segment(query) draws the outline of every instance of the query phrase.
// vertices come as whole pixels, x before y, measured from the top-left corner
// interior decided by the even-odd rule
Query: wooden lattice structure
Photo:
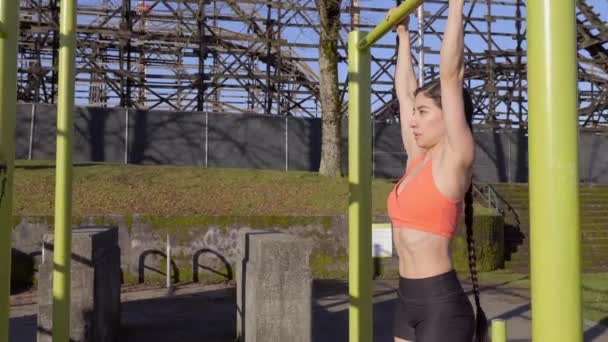
[[[258,113],[278,115],[320,116],[317,58],[318,23],[314,0],[265,1],[256,0],[80,0],[78,9],[77,88],[77,103],[94,106],[232,113]],[[474,94],[477,124],[499,127],[525,127],[527,120],[525,41],[525,4],[523,0],[481,0],[469,2],[466,7],[466,39],[467,81]],[[58,0],[21,0],[21,41],[19,49],[19,101],[53,103],[56,99],[58,40]],[[580,125],[590,129],[605,130],[608,125],[608,29],[600,11],[580,0],[578,7]],[[395,36],[393,35],[374,47],[372,67],[373,107],[379,120],[394,120],[396,107],[392,87],[395,56]],[[413,46],[419,46],[418,34],[423,33],[424,79],[433,79],[438,73],[439,45],[447,13],[447,0],[425,1],[424,30],[419,30],[412,19]],[[340,57],[342,71],[346,67],[345,36],[353,26],[351,14],[360,12],[360,28],[365,31],[385,15],[387,8],[371,7],[375,2],[360,0],[360,7],[352,8],[350,1],[344,0],[343,23]],[[341,72],[341,86],[344,90],[346,72]],[[420,50],[413,55],[418,60]]]

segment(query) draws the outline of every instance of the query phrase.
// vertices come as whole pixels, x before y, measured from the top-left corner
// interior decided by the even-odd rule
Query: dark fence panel
[[[209,115],[202,112],[181,112],[128,110],[129,130],[125,130],[127,110],[119,108],[77,107],[75,114],[75,162],[102,162],[123,163],[125,158],[125,140],[128,140],[128,162],[136,164],[163,164],[267,169],[317,171],[320,163],[322,130],[320,119],[259,115],[217,114]],[[528,139],[525,130],[506,130],[477,129],[474,134],[477,145],[477,156],[475,168],[475,180],[486,182],[527,182],[528,168]],[[373,142],[373,173],[375,177],[396,179],[402,177],[407,157],[403,148],[399,124],[375,122]],[[580,132],[580,177],[583,182],[608,183],[608,136],[585,132]],[[56,110],[54,106],[37,104],[35,108],[35,122],[31,146],[33,159],[55,159],[56,119]],[[18,104],[16,136],[16,159],[27,159],[30,146],[30,130],[33,116],[31,104]],[[348,171],[347,120],[342,120],[342,167],[344,174]]]

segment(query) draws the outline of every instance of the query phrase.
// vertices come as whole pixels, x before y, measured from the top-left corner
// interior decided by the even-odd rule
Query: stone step
[[[608,260],[608,186],[600,185],[581,185],[579,193],[581,240],[581,254],[584,269],[608,271],[608,266],[597,262],[597,259]],[[491,184],[498,193],[516,212],[517,218],[507,215],[505,223],[518,226],[505,233],[505,242],[508,248],[513,250],[510,256],[510,260],[506,262],[507,268],[515,270],[528,270],[529,254],[529,202],[529,189],[527,184]]]
[[[591,235],[599,233],[608,231],[608,226],[604,225],[587,225],[581,227],[581,231],[582,235],[586,234],[590,234]]]

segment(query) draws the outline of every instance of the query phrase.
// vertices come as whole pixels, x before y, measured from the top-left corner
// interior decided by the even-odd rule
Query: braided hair
[[[488,329],[488,325],[486,316],[481,306],[480,299],[480,291],[476,267],[475,243],[473,233],[473,205],[472,180],[464,198],[464,218],[466,229],[467,245],[469,261],[469,266],[473,288],[476,310],[475,342],[485,342]],[[441,87],[439,81],[433,81],[417,89],[414,94],[415,96],[421,93],[432,99],[437,106],[441,109]],[[473,104],[470,94],[467,89],[463,86],[463,97],[465,114],[468,126],[472,130]]]

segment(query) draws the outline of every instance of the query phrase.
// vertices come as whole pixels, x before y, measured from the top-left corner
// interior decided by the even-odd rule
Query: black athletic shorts
[[[398,302],[396,307],[394,324],[396,337],[410,341],[423,342],[471,342],[473,338],[475,325],[475,318],[473,308],[462,287],[454,270],[446,273],[431,277],[418,279],[399,278]]]

